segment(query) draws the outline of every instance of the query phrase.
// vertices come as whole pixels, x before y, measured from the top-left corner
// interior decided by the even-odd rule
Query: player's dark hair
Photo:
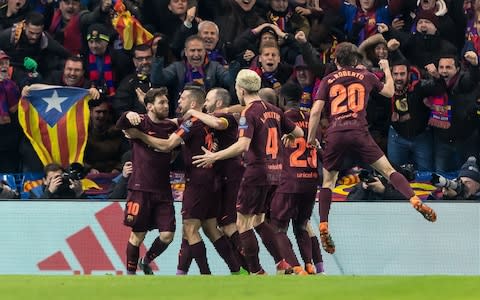
[[[287,103],[295,104],[299,102],[303,94],[303,90],[300,85],[292,82],[288,82],[283,85],[282,86],[280,90],[280,97]]]
[[[25,18],[25,23],[28,24],[36,26],[44,26],[44,16],[41,14],[37,12],[31,12],[27,14]]]
[[[347,42],[343,42],[339,44],[338,44],[335,51],[335,58],[337,63],[342,67],[354,67],[358,65],[360,55],[359,54],[357,46],[351,43]]]
[[[223,104],[224,107],[229,106],[231,102],[231,98],[230,94],[227,89],[221,88],[213,88],[215,89],[210,90],[215,92],[215,96],[216,100],[221,100]]]
[[[151,89],[145,94],[144,103],[145,107],[149,103],[153,104],[155,101],[155,100],[157,97],[166,96],[168,97],[168,91],[166,87],[162,87],[158,88]]]
[[[201,107],[204,105],[205,101],[206,94],[204,89],[202,86],[191,84],[184,86],[184,91],[188,91],[189,92],[188,97],[197,103],[197,106]]]

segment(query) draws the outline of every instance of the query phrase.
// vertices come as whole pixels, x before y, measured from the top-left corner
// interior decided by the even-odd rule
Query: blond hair
[[[249,92],[257,92],[260,90],[261,86],[261,79],[259,75],[255,72],[251,70],[247,69],[242,69],[238,74],[236,78],[236,84],[237,86],[242,88]]]

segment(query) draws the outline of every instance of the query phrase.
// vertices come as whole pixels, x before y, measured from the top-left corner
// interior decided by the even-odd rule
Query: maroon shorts
[[[157,229],[161,232],[175,232],[175,214],[173,202],[173,197],[171,192],[161,193],[154,193],[138,191],[128,191],[127,200],[124,213],[124,225],[131,227],[133,232],[145,232],[150,230]]]
[[[236,218],[237,214],[236,209],[236,203],[239,189],[240,185],[241,179],[237,180],[223,180],[221,183],[221,189],[217,222],[219,226],[224,226],[229,224],[236,223]]]
[[[368,164],[372,164],[382,157],[384,154],[375,142],[367,130],[350,130],[348,131],[343,131],[333,132],[327,135],[325,150],[323,154],[323,168],[329,171],[335,170],[336,171],[340,171],[343,161],[346,157],[351,157],[362,161]]]
[[[213,181],[211,186],[196,184],[190,182],[186,184],[185,189],[183,193],[182,208],[181,214],[183,219],[194,219],[205,220],[217,217],[218,211],[219,197],[218,193],[213,186]]]
[[[247,185],[242,182],[240,185],[236,206],[238,212],[244,215],[251,215],[258,214],[267,213],[270,205],[270,196],[272,193],[272,186],[268,185],[262,186],[251,185]]]
[[[304,224],[311,217],[314,205],[315,204],[316,188],[310,192],[290,194],[291,193],[275,193],[274,197],[271,204],[270,217],[270,222],[275,226],[279,228],[287,228],[291,219],[295,223]]]

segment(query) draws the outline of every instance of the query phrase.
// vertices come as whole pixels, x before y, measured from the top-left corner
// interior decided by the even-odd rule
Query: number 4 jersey
[[[326,101],[326,107],[330,112],[330,123],[327,132],[341,131],[353,129],[366,129],[368,124],[366,118],[366,107],[369,95],[372,90],[378,92],[382,90],[384,85],[374,74],[366,70],[351,68],[345,68],[327,75],[321,82],[319,86],[315,101],[320,100]]]
[[[285,117],[293,122],[302,129],[304,133],[304,137],[296,138],[294,143],[284,149],[283,154],[283,167],[280,184],[276,191],[282,193],[286,193],[290,194],[297,193],[307,193],[317,189],[319,178],[317,167],[317,148],[307,147],[306,137],[308,133],[309,114],[298,109],[290,109],[285,112]]]
[[[281,137],[284,134],[292,132],[295,128],[295,124],[286,118],[280,109],[268,103],[258,100],[250,103],[244,110],[240,118],[238,127],[239,131],[239,138],[244,137],[251,139],[249,150],[245,154],[245,160],[246,168],[242,180],[243,184],[250,185],[277,185],[279,184],[282,167],[281,157],[282,145]]]

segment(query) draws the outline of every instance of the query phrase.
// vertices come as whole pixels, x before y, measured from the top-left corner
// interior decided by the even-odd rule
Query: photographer
[[[406,198],[387,181],[384,177],[377,173],[366,170],[362,170],[359,175],[361,182],[354,186],[348,195],[346,200],[406,200]],[[413,169],[413,165],[407,164],[408,165],[403,165],[397,168],[401,174],[405,176],[408,181],[411,181],[415,179],[415,172]]]
[[[70,167],[68,172],[65,172],[59,164],[52,163],[45,166],[44,189],[44,193],[39,197],[42,199],[70,199],[83,198],[83,189],[80,180],[79,172],[76,168]]]
[[[442,188],[443,198],[447,200],[480,200],[480,174],[479,167],[476,161],[476,158],[472,156],[464,163],[460,170],[458,177],[453,182],[453,187],[451,183],[447,185]],[[447,181],[448,184],[453,181]]]

